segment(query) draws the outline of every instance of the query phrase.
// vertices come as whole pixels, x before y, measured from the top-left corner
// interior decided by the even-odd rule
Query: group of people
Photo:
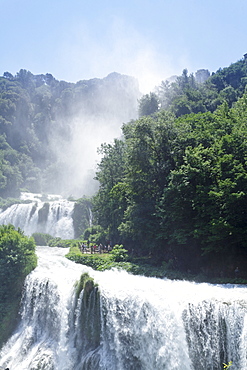
[[[107,253],[112,249],[110,244],[108,245],[104,245],[100,243],[99,245],[95,244],[91,244],[90,246],[90,243],[86,244],[85,243],[81,243],[79,247],[81,252],[84,253],[92,253],[90,254],[99,253]]]

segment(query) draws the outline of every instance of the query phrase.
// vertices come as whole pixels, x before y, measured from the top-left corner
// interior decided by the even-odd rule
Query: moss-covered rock
[[[82,274],[79,281],[76,286],[76,294],[77,300],[83,289],[83,300],[86,307],[88,307],[88,303],[90,295],[94,289],[96,286],[97,288],[97,284],[95,284],[93,278],[90,277],[88,273],[83,273],[85,274]]]
[[[100,297],[100,293],[97,285],[87,272],[81,275],[80,281],[77,284],[76,289],[77,307],[77,311],[79,312],[77,328],[81,329],[77,333],[76,340],[75,344],[81,355],[83,359],[82,364],[86,365],[84,364],[94,361],[99,362],[99,355],[98,350],[100,345],[101,331]]]
[[[49,212],[50,204],[48,203],[44,203],[43,207],[38,211],[38,223],[45,223],[47,221]]]

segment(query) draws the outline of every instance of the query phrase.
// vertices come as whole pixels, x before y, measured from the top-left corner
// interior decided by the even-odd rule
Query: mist
[[[100,155],[96,152],[102,143],[110,143],[121,136],[121,128],[123,124],[138,117],[138,99],[143,95],[152,91],[165,79],[176,73],[178,69],[174,70],[174,61],[169,57],[160,56],[155,47],[146,39],[132,28],[119,19],[115,18],[109,30],[111,42],[103,45],[99,44],[97,40],[93,38],[86,26],[74,27],[65,39],[60,52],[60,74],[66,77],[68,70],[68,64],[73,65],[69,72],[73,74],[73,80],[78,82],[78,75],[91,75],[95,80],[99,79],[108,80],[107,87],[100,92],[97,88],[96,100],[90,100],[91,107],[87,107],[86,112],[81,109],[70,117],[66,124],[70,126],[70,133],[68,137],[61,136],[56,127],[50,134],[50,143],[58,162],[59,170],[58,178],[51,188],[52,192],[57,191],[65,196],[80,197],[84,195],[90,196],[98,190],[98,182],[94,180],[97,164],[100,160]],[[135,87],[120,78],[112,71],[114,65],[117,72],[129,76],[133,76]],[[176,62],[182,68],[185,59]],[[80,43],[84,45],[84,49],[77,47]]]
[[[49,134],[49,141],[50,147],[56,159],[56,177],[54,182],[49,184],[49,192],[58,193],[68,197],[73,197],[78,198],[84,196],[91,196],[98,190],[98,182],[94,179],[96,169],[100,159],[98,152],[98,148],[104,143],[111,143],[116,138],[121,137],[121,128],[123,124],[137,118],[138,108],[138,100],[141,96],[137,80],[131,77],[118,74],[119,73],[112,73],[103,79],[94,79],[87,82],[91,87],[90,92],[87,94],[88,98],[84,101],[76,99],[70,108],[72,114],[66,118],[58,116],[56,122]],[[87,81],[79,81],[78,86],[83,84]]]
[[[94,31],[89,24],[86,23],[73,25],[57,51],[60,62],[56,75],[69,81],[76,82],[83,75],[92,78],[96,77],[101,78],[114,71],[126,75],[135,77],[139,83],[139,88],[142,94],[146,94],[153,90],[158,85],[172,75],[179,75],[185,67],[191,69],[188,55],[186,50],[180,50],[180,53],[174,58],[169,49],[161,53],[161,46],[146,34],[141,33],[132,25],[127,21],[120,17],[112,16],[106,25],[103,34],[95,36]],[[68,64],[72,67],[68,69]]]
[[[101,118],[81,116],[82,117],[73,117],[70,122],[71,132],[71,136],[68,140],[55,135],[51,135],[50,142],[58,161],[58,165],[62,170],[59,174],[59,179],[53,191],[61,193],[65,196],[71,196],[80,197],[84,195],[86,196],[90,196],[94,194],[98,188],[97,180],[94,180],[97,164],[100,160],[97,150],[103,142],[109,143],[122,134],[120,129],[122,122],[116,118],[115,119],[111,118],[110,125],[108,119]]]

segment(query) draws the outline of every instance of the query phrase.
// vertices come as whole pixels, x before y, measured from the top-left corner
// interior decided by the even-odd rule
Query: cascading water
[[[55,237],[60,237],[63,239],[72,239],[74,236],[73,221],[71,216],[74,208],[74,202],[68,201],[59,196],[55,196],[55,199],[49,199],[45,202],[41,200],[41,194],[22,193],[21,199],[30,201],[29,203],[15,204],[0,213],[0,224],[12,224],[17,228],[19,227],[27,235],[31,235],[35,232],[47,233]]]
[[[72,263],[63,257],[64,253],[68,252],[68,249],[63,249],[44,247],[38,247],[38,266],[26,279],[22,300],[21,317],[20,324],[16,332],[2,350],[0,364],[8,366],[11,370],[44,369],[50,370],[55,369],[73,369],[73,361],[72,357],[75,349],[71,348],[68,340],[71,323],[73,327],[74,303],[74,297],[75,283],[79,278],[83,270],[88,271],[87,267],[83,268]]]
[[[8,367],[12,370],[156,370],[223,370],[223,362],[233,361],[232,370],[247,370],[247,291],[245,287],[232,285],[220,286],[133,276],[125,272],[114,271],[96,272],[85,266],[75,264],[62,256],[68,251],[55,248],[39,247],[37,251],[39,259],[38,267],[27,277],[22,300],[21,317],[19,327],[2,349],[0,355],[0,366]],[[100,287],[94,289],[86,300],[84,290],[77,298],[75,284],[86,271]]]

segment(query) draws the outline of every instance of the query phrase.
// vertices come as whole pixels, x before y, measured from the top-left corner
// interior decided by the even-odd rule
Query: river
[[[247,370],[247,290],[245,286],[198,284],[193,282],[164,280],[131,275],[123,271],[113,271],[97,272],[88,267],[74,263],[63,257],[69,250],[60,248],[37,247],[38,267],[26,278],[20,311],[20,322],[16,331],[2,349],[0,353],[0,366],[7,367],[11,370],[159,370],[223,370],[223,362],[233,361],[232,370]],[[86,271],[98,285],[91,294],[86,305],[82,292],[78,299],[75,294],[75,284]]]

